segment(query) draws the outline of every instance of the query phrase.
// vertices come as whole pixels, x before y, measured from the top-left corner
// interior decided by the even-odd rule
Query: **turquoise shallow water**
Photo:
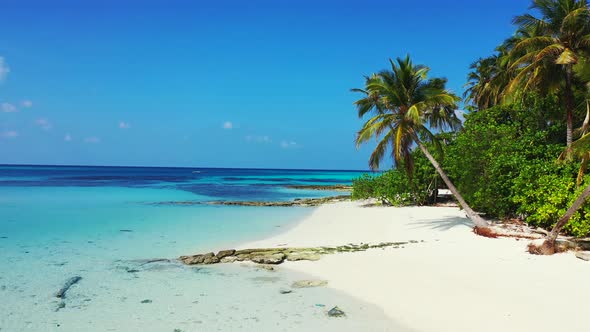
[[[223,199],[288,199],[326,193],[284,189],[284,184],[319,183],[349,183],[352,173],[319,173],[296,171],[290,173],[231,170],[229,175],[220,170],[209,178],[187,169],[99,169],[48,167],[0,167],[0,276],[0,331],[173,331],[177,329],[184,331],[375,331],[395,330],[379,309],[328,289],[306,289],[283,295],[277,291],[303,276],[284,271],[271,272],[237,264],[206,267],[185,267],[172,260],[179,255],[230,247],[238,243],[265,237],[291,225],[313,211],[305,208],[279,208],[159,205],[154,202]],[[83,279],[69,290],[62,309],[54,293],[73,275]],[[328,318],[324,312],[334,305],[342,307],[350,314],[344,319]],[[146,260],[158,258],[173,259],[169,261],[146,264]]]

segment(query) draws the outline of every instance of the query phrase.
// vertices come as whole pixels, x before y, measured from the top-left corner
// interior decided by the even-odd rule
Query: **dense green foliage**
[[[590,195],[590,176],[587,171],[590,166],[590,8],[587,0],[532,0],[531,11],[514,18],[515,33],[496,48],[494,53],[473,63],[466,84],[465,101],[469,110],[462,128],[443,140],[441,135],[420,135],[441,152],[436,158],[443,168],[436,168],[444,181],[438,181],[434,168],[436,161],[423,163],[424,174],[414,176],[396,169],[375,177],[367,176],[354,181],[353,198],[376,197],[396,205],[432,203],[432,193],[437,186],[447,185],[473,221],[475,213],[469,210],[469,206],[490,218],[521,218],[531,225],[553,230],[547,240],[552,243],[561,229],[574,236],[590,236],[590,204],[584,202]],[[382,135],[384,131],[372,130],[369,136],[380,138],[379,162],[386,149],[380,150],[396,137],[394,152],[410,158],[394,158],[401,167],[429,152],[413,134],[419,126],[413,123],[409,130],[402,126],[405,136]],[[405,92],[393,85],[384,87],[383,92],[371,95],[370,90],[358,90],[366,93],[365,104],[356,104],[359,112],[371,109],[377,110],[376,118],[383,117],[389,105],[389,94],[405,96]],[[408,113],[409,105],[398,103],[395,109],[397,125],[414,119]],[[367,122],[369,130],[374,123]],[[412,138],[403,142],[402,137]],[[364,110],[363,105],[372,106]]]
[[[475,209],[491,217],[511,217],[515,215],[518,207],[513,201],[513,182],[518,177],[525,166],[532,162],[540,162],[554,164],[557,157],[562,149],[560,145],[551,142],[553,126],[548,130],[542,130],[526,122],[531,120],[531,115],[536,110],[516,111],[506,107],[497,106],[482,112],[477,112],[468,115],[463,129],[447,147],[444,167],[456,184],[459,190]]]
[[[464,128],[447,147],[445,167],[466,199],[479,211],[490,217],[499,218],[521,217],[531,225],[549,229],[562,216],[581,191],[575,184],[579,165],[575,163],[559,163],[557,158],[563,149],[563,145],[560,141],[564,129],[562,124],[549,125],[537,119],[542,117],[544,110],[558,107],[554,97],[541,98],[536,96],[532,108],[524,109],[522,105],[510,106],[498,106],[468,115]],[[577,212],[564,230],[575,236],[587,236],[590,232],[590,205]]]
[[[512,201],[517,208],[516,213],[522,217],[531,225],[547,228],[552,227],[559,218],[563,216],[567,209],[579,195],[584,187],[577,187],[575,179],[577,172],[577,165],[567,164],[560,165],[550,162],[540,162],[536,161],[524,165],[519,177],[514,180]],[[575,236],[582,237],[590,235],[590,205],[586,204],[576,212],[564,229],[567,233]]]
[[[358,178],[353,180],[353,186],[352,199],[358,199],[377,198],[382,204],[399,206],[412,205],[417,204],[416,200],[412,197],[413,195],[406,173],[398,169],[393,169],[375,176],[365,174]]]
[[[433,167],[425,157],[418,151],[413,151],[414,168],[411,179],[403,167],[397,168],[373,175],[366,174],[358,178],[353,180],[353,186],[352,199],[359,199],[376,198],[384,204],[397,206],[416,205],[424,205],[434,202],[436,193],[437,186],[440,181]]]
[[[533,226],[549,228],[561,217],[583,188],[575,185],[579,165],[574,162],[558,162],[557,158],[564,147],[563,139],[564,123],[550,123],[543,119],[547,109],[559,108],[556,97],[529,96],[527,104],[533,105],[527,109],[522,103],[511,106],[496,106],[481,112],[467,114],[463,129],[452,137],[445,136],[443,167],[464,197],[475,209],[490,218],[522,218]],[[372,197],[393,205],[421,205],[433,203],[434,188],[445,187],[438,178],[432,166],[418,150],[414,150],[415,172],[411,182],[402,168],[392,170],[373,176],[366,175],[353,181],[353,199],[362,199]],[[574,215],[564,230],[572,236],[590,236],[590,205],[586,205]]]

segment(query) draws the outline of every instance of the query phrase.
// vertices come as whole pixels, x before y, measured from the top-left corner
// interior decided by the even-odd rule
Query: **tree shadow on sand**
[[[471,228],[475,225],[467,218],[453,217],[444,217],[440,219],[419,221],[412,223],[417,226],[413,228],[424,228],[426,227],[434,230],[445,231],[452,229],[456,227],[464,227]]]

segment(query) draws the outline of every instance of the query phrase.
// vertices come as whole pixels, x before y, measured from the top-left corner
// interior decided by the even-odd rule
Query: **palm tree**
[[[432,141],[437,147],[439,143],[429,129],[455,129],[461,126],[455,112],[460,98],[445,89],[446,80],[439,78],[427,79],[429,68],[422,65],[414,65],[408,55],[403,59],[399,58],[394,62],[390,58],[391,70],[385,70],[366,78],[364,89],[355,89],[351,91],[364,93],[364,97],[355,102],[359,117],[371,115],[357,134],[356,143],[357,147],[374,137],[379,141],[369,160],[369,166],[373,169],[377,169],[390,147],[397,165],[403,164],[411,177],[413,162],[410,152],[414,144],[417,145],[434,167],[449,189],[454,195],[470,219],[480,228],[488,228],[489,224],[470,208],[438,163],[425,146],[424,141]]]
[[[480,110],[486,109],[497,103],[498,95],[495,88],[493,88],[491,83],[493,79],[497,74],[498,70],[497,71],[498,55],[492,55],[492,56],[478,60],[470,65],[471,70],[468,75],[468,81],[465,87],[464,97],[467,103],[474,105]]]
[[[508,89],[515,76],[515,71],[511,68],[514,58],[518,58],[523,55],[523,51],[517,52],[513,49],[522,39],[536,35],[535,29],[525,30],[520,29],[511,37],[507,39],[495,49],[495,53],[491,56],[479,60],[471,64],[470,69],[465,86],[464,96],[466,103],[476,106],[480,110],[486,109],[506,102],[511,100],[512,95],[508,93]]]
[[[514,18],[514,23],[520,26],[519,32],[535,32],[525,36],[513,47],[514,61],[510,67],[517,72],[508,89],[508,93],[512,93],[517,90],[537,89],[541,88],[548,91],[559,91],[562,96],[565,109],[567,130],[566,137],[567,146],[571,146],[573,139],[573,128],[575,103],[574,96],[574,67],[585,53],[590,50],[590,11],[587,0],[534,0],[530,8],[536,10],[540,13],[540,18],[528,13]]]
[[[468,75],[468,81],[465,85],[466,89],[464,93],[465,102],[475,106],[480,110],[486,109],[501,104],[505,98],[505,92],[512,78],[513,71],[510,70],[510,59],[505,48],[505,44],[503,44],[496,49],[497,53],[489,57],[480,59],[470,65],[471,72]]]

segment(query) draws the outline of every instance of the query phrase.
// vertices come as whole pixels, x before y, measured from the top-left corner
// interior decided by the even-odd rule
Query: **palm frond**
[[[547,22],[546,22],[541,19],[537,18],[532,15],[527,13],[516,17],[513,20],[513,24],[527,28],[539,28],[543,29],[547,28]]]
[[[576,55],[571,49],[567,48],[566,47],[563,51],[555,61],[556,64],[565,65],[575,64],[579,61]]]
[[[394,132],[390,132],[383,137],[374,150],[371,155],[369,159],[369,166],[371,170],[378,170],[382,160],[391,142],[392,137]]]

